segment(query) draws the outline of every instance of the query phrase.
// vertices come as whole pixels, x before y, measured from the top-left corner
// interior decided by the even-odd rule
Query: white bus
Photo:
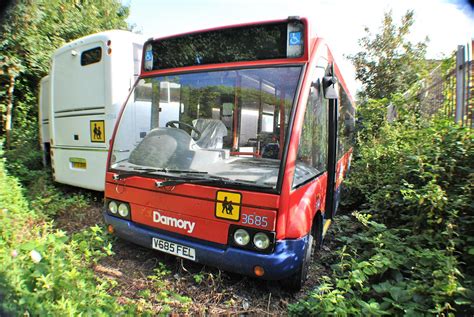
[[[40,143],[43,154],[43,166],[50,166],[50,131],[49,133],[50,126],[49,122],[50,117],[49,115],[51,99],[50,96],[50,79],[49,75],[42,78],[40,82],[39,99],[39,114],[38,112],[39,128],[40,126],[39,133]]]
[[[104,191],[106,161],[109,144],[120,108],[125,101],[140,71],[142,48],[144,40],[142,36],[125,31],[113,30],[90,35],[73,41],[56,50],[52,59],[52,65],[49,77],[42,80],[40,102],[42,147],[46,150],[50,146],[51,164],[54,180],[57,182],[99,191]],[[48,115],[44,115],[49,105]],[[48,103],[47,90],[50,97]]]

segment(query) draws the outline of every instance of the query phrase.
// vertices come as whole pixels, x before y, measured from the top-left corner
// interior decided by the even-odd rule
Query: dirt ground
[[[325,245],[317,254],[311,266],[308,280],[302,290],[297,293],[290,293],[282,289],[277,282],[265,281],[226,272],[156,251],[138,246],[120,239],[116,240],[113,245],[114,255],[105,258],[93,268],[99,276],[115,281],[117,284],[114,290],[120,292],[119,302],[132,302],[138,305],[139,309],[150,310],[158,314],[171,311],[172,314],[209,315],[232,315],[271,316],[287,314],[287,305],[296,302],[303,297],[318,284],[319,277],[330,274],[330,268],[324,265],[324,259],[331,255],[331,249],[335,248],[331,234],[329,232]],[[91,208],[72,214],[66,212],[58,216],[56,220],[56,225],[69,233],[73,233],[93,225],[102,223],[101,210],[102,206],[101,199],[96,199]]]

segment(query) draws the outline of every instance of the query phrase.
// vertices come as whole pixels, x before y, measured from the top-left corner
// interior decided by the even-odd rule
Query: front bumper
[[[270,254],[262,254],[257,252],[240,249],[232,246],[226,246],[218,247],[214,244],[207,243],[203,241],[190,240],[185,237],[167,233],[166,231],[159,231],[138,225],[128,220],[117,218],[104,213],[104,221],[114,227],[114,234],[121,238],[150,249],[152,245],[152,237],[158,238],[190,247],[194,248],[196,253],[196,262],[207,265],[216,267],[226,271],[237,273],[250,276],[254,276],[254,267],[258,265],[264,268],[265,272],[263,279],[270,280],[279,280],[289,277],[299,269],[303,260],[305,247],[307,240],[307,236],[299,239],[283,240],[277,241],[275,247],[274,252]]]

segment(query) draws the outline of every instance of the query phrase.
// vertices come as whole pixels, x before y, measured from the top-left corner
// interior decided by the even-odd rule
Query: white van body
[[[50,118],[49,116],[51,99],[50,96],[50,76],[46,76],[41,79],[40,83],[39,94],[39,110],[38,115],[40,128],[39,132],[40,144],[42,150],[43,156],[43,166],[49,166],[50,162]]]
[[[51,150],[51,163],[54,180],[57,182],[99,191],[104,191],[106,162],[109,144],[119,112],[140,71],[143,44],[145,40],[142,36],[125,31],[113,30],[90,35],[73,41],[56,50],[53,57],[50,75],[50,91],[51,99],[49,113],[49,126]]]

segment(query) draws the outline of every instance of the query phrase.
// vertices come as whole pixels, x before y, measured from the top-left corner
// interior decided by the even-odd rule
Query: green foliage
[[[35,122],[32,127],[33,128],[23,130],[21,134],[19,130],[14,130],[13,137],[15,141],[15,145],[12,149],[5,151],[5,157],[8,162],[7,167],[9,174],[17,178],[25,185],[34,184],[40,178],[44,176],[42,160],[42,153],[39,148],[39,143],[37,139],[37,126]]]
[[[117,0],[70,1],[64,0],[43,0],[35,1],[18,1],[5,12],[0,29],[0,106],[2,117],[5,115],[7,107],[11,102],[9,98],[9,88],[13,89],[13,132],[15,133],[12,137],[13,147],[24,151],[28,149],[37,149],[38,132],[37,121],[37,98],[40,79],[48,73],[52,54],[55,50],[71,40],[97,32],[112,29],[127,29],[126,19],[129,13],[129,9]],[[32,147],[24,148],[25,140],[29,140],[35,145]],[[8,118],[3,118],[1,121],[4,129]],[[10,84],[11,75],[14,79],[14,84]],[[23,137],[26,132],[30,138]]]
[[[423,246],[423,240],[413,235],[413,231],[402,228],[388,228],[384,225],[371,220],[369,215],[354,213],[355,218],[344,216],[340,220],[352,235],[341,237],[340,241],[346,245],[337,252],[336,262],[333,266],[333,277],[324,276],[319,286],[309,294],[308,298],[290,306],[290,312],[294,315],[380,316],[387,315],[397,315],[418,316],[428,314],[447,314],[466,309],[463,305],[471,304],[469,299],[474,294],[462,285],[462,275],[458,269],[459,263],[449,250]],[[354,222],[358,224],[354,229]]]
[[[393,22],[392,12],[385,13],[383,24],[378,34],[372,35],[367,27],[365,30],[367,35],[358,41],[362,49],[359,53],[349,56],[355,66],[356,72],[356,78],[362,82],[364,89],[361,93],[361,97],[374,99],[389,98],[391,94],[399,92],[403,93],[425,74],[425,63],[426,41],[421,43],[413,44],[406,39],[414,22],[414,15],[413,11],[407,11],[401,20],[400,27]]]
[[[171,290],[169,276],[171,272],[163,262],[159,262],[152,275],[148,276],[147,279],[149,283],[149,288],[148,288],[139,292],[140,297],[137,302],[137,310],[144,314],[156,315],[156,311],[161,315],[168,315],[174,311],[188,312],[187,311],[192,301],[189,297],[181,295]]]
[[[96,226],[77,234],[70,238],[63,231],[55,230],[45,217],[34,209],[28,207],[28,203],[23,196],[21,188],[16,179],[5,174],[3,159],[0,163],[0,260],[1,264],[0,269],[0,313],[24,315],[112,315],[119,313],[133,313],[134,307],[127,305],[119,305],[114,298],[108,293],[113,286],[110,282],[98,279],[89,266],[103,257],[111,254],[111,241],[104,229]]]
[[[27,144],[24,146],[20,146],[7,152],[5,156],[7,160],[6,168],[9,174],[16,177],[25,187],[24,194],[29,204],[36,212],[49,217],[53,217],[65,211],[72,212],[76,212],[89,206],[90,199],[83,194],[75,192],[68,192],[53,184],[50,169],[45,169],[41,163],[41,151],[31,151],[32,142],[22,138]],[[28,152],[23,149],[29,149]]]
[[[369,136],[359,147],[358,156],[359,160],[354,163],[355,172],[349,181],[352,188],[360,192],[359,198],[371,206],[373,210],[383,211],[383,213],[374,213],[374,219],[384,222],[391,221],[394,225],[410,223],[415,230],[425,230],[434,235],[441,234],[448,224],[456,225],[457,230],[467,233],[464,223],[473,223],[468,211],[472,209],[472,175],[474,168],[473,132],[445,120],[433,120],[435,121],[412,125],[404,123],[385,124],[375,136]],[[461,223],[451,223],[461,217]]]
[[[453,315],[460,312],[473,311],[474,283],[473,275],[474,259],[472,249],[474,236],[473,200],[474,151],[472,130],[462,128],[451,122],[439,119],[423,120],[401,102],[395,102],[401,119],[391,124],[386,122],[379,107],[385,100],[368,102],[368,107],[362,110],[365,119],[359,131],[359,142],[352,172],[347,182],[353,198],[352,206],[362,211],[354,214],[355,218],[342,217],[344,235],[337,238],[343,245],[333,266],[333,276],[324,278],[318,288],[309,294],[309,298],[289,307],[291,313],[297,315],[395,315],[415,316],[429,314]]]
[[[425,75],[424,42],[414,46],[405,39],[413,22],[413,12],[408,12],[403,19],[402,27],[395,27],[390,13],[386,15],[380,34],[361,39],[363,51],[351,57],[355,65],[358,79],[363,82],[365,90],[361,93],[362,101],[358,107],[357,143],[351,173],[347,182],[349,196],[341,202],[355,210],[353,217],[343,216],[339,220],[343,233],[336,238],[342,246],[332,261],[332,276],[322,278],[321,283],[306,298],[288,307],[292,315],[380,316],[389,315],[421,316],[428,315],[450,316],[474,313],[474,248],[474,218],[473,211],[474,163],[473,131],[436,117],[428,118],[422,114],[417,97],[420,87],[416,81]],[[391,122],[387,122],[387,111],[390,106],[396,115]],[[447,60],[442,65],[442,69],[448,69],[453,61]]]
[[[37,182],[29,185],[26,195],[30,202],[30,206],[37,211],[37,212],[49,217],[53,217],[63,212],[75,213],[84,209],[90,206],[90,198],[83,194],[77,193],[69,193],[59,190],[57,186],[52,185],[51,177],[47,170],[37,177]]]
[[[195,274],[194,273],[193,278],[196,283],[197,284],[201,284],[201,281],[202,283],[205,277],[203,273],[202,275],[201,271],[200,273]]]

